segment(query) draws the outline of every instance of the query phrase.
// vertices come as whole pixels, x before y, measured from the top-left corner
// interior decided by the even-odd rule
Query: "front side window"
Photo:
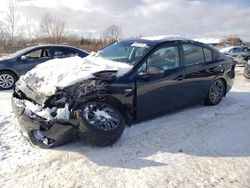
[[[204,63],[204,58],[203,51],[202,47],[191,44],[183,44],[184,60],[185,67],[186,66],[197,64]]]
[[[42,49],[41,49],[30,52],[27,54],[26,55],[29,60],[38,59],[45,58],[49,58],[51,57],[50,52],[50,50],[46,48]]]
[[[65,48],[55,48],[54,51],[54,56],[55,58],[66,57],[75,56],[77,53],[71,49]]]
[[[42,49],[38,49],[40,50],[36,50],[31,52],[25,55],[29,58],[27,59],[37,59],[41,57]]]
[[[173,46],[169,47],[164,47],[157,50],[149,57],[139,70],[139,74],[155,74],[165,72],[163,71],[174,69],[179,67],[180,65],[179,53],[178,46]]]

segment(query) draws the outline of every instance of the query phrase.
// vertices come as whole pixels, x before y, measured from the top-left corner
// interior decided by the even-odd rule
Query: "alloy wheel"
[[[15,80],[14,80],[13,76],[12,76],[9,74],[1,74],[0,77],[0,87],[4,89],[6,89],[11,88],[14,84]]]
[[[89,124],[99,129],[107,131],[107,130],[111,130],[116,129],[119,125],[120,121],[119,114],[117,114],[115,110],[114,110],[109,106],[105,104],[102,104],[96,103],[94,104],[88,104],[84,109],[82,112],[83,114],[83,116]]]
[[[210,99],[212,103],[216,104],[217,103],[220,101],[224,93],[224,85],[222,81],[220,80],[216,80],[213,84],[210,89],[209,96]]]

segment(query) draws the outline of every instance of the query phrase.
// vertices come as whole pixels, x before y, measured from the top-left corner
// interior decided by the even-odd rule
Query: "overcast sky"
[[[70,30],[84,36],[89,36],[96,37],[100,36],[105,28],[112,24],[116,24],[122,27],[124,37],[147,36],[168,34],[172,34],[195,38],[206,36],[219,36],[236,34],[245,40],[250,40],[250,0],[162,0],[18,0],[18,9],[23,21],[30,19],[34,22],[38,23],[42,16],[47,12],[54,14],[59,18],[66,21],[67,26]],[[0,20],[4,20],[8,0],[1,0],[0,7]]]

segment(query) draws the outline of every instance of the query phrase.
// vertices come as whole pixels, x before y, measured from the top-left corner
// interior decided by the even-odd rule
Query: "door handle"
[[[134,90],[132,88],[128,88],[128,89],[123,90],[126,92],[132,92]]]
[[[181,81],[182,80],[186,77],[182,75],[180,75],[176,77],[175,80]]]

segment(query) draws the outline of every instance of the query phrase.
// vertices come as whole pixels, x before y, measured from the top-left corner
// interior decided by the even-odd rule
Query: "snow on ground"
[[[126,128],[122,137],[117,143],[110,147],[100,148],[88,145],[79,140],[61,147],[47,150],[33,147],[22,137],[13,115],[10,104],[11,91],[0,92],[0,187],[72,187],[179,187],[250,187],[250,81],[243,78],[242,73],[242,68],[237,68],[237,78],[233,89],[219,105],[211,107],[199,105],[188,108],[137,124],[130,128]]]

